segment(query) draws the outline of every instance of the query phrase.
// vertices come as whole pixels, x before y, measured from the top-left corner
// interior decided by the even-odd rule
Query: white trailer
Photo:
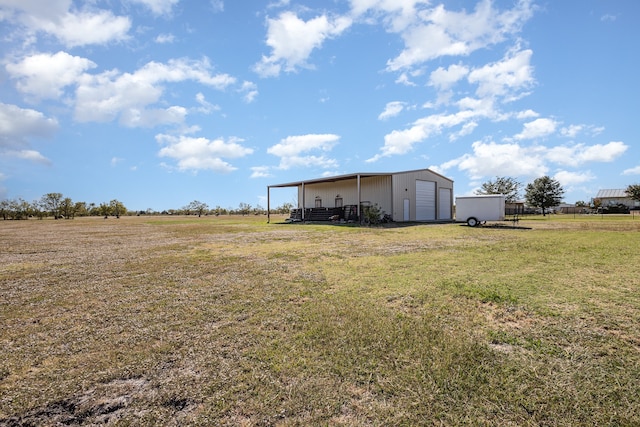
[[[505,218],[505,195],[499,195],[483,195],[456,197],[455,209],[456,213],[456,221],[461,222],[466,222],[468,226],[475,227],[487,221],[503,221]]]

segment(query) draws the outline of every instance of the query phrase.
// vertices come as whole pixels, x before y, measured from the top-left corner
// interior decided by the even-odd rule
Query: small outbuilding
[[[292,213],[292,217],[302,221],[311,220],[361,221],[363,211],[370,206],[377,206],[385,216],[396,222],[423,221],[452,221],[453,201],[453,181],[429,169],[416,170],[390,173],[357,173],[267,186],[267,211],[270,212],[271,189],[297,187],[298,206]]]
[[[600,189],[595,198],[601,200],[601,206],[604,207],[620,205],[623,205],[630,209],[640,209],[640,201],[633,200],[627,193],[625,189]]]

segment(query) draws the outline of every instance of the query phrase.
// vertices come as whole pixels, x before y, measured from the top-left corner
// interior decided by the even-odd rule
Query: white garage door
[[[439,201],[438,199],[440,218],[438,219],[447,220],[452,219],[451,204],[451,190],[449,189],[441,188],[439,191]]]
[[[416,180],[416,220],[421,221],[436,220],[436,182]]]

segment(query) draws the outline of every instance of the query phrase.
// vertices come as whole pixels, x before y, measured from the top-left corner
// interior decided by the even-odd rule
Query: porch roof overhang
[[[377,176],[389,176],[394,175],[391,173],[352,173],[350,174],[340,175],[321,178],[307,180],[297,181],[286,183],[270,185],[269,184],[268,188],[278,188],[297,187],[303,185],[335,182],[347,180],[353,180],[359,178],[357,177],[363,178]]]

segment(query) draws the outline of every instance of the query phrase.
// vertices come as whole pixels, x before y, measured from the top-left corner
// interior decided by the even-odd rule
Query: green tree
[[[76,202],[74,206],[75,214],[75,215],[82,216],[80,217],[89,215],[89,211],[87,207],[87,203],[85,202]]]
[[[75,205],[72,200],[71,198],[67,197],[63,199],[62,199],[60,203],[60,215],[66,219],[74,218],[75,214]]]
[[[629,185],[626,190],[625,190],[628,196],[629,197],[633,200],[640,201],[640,184],[632,184],[634,185]]]
[[[243,202],[242,201],[239,205],[238,211],[242,216],[247,215],[250,213],[251,209],[251,205]]]
[[[289,214],[292,208],[293,208],[293,204],[286,202],[279,206],[281,207],[276,208],[276,212],[280,214]]]
[[[63,196],[61,193],[46,193],[41,199],[41,205],[45,211],[50,212],[54,219],[58,219],[60,215],[60,206]]]
[[[21,219],[23,218],[27,220],[32,213],[32,207],[30,203],[26,201],[19,197],[17,205],[19,214]]]
[[[7,220],[10,215],[10,202],[8,199],[4,199],[0,201],[0,215],[2,216],[3,220]]]
[[[32,214],[38,218],[40,220],[44,219],[45,216],[46,218],[46,212],[44,208],[41,203],[41,200],[35,200],[30,204],[31,208]]]
[[[103,216],[104,216],[105,220],[111,213],[111,208],[110,204],[105,203],[101,203],[98,207],[97,209],[100,215]]]
[[[122,215],[126,215],[127,211],[126,207],[121,202],[116,199],[112,199],[109,204],[111,210],[111,214],[115,216],[118,218]]]
[[[547,209],[559,205],[561,202],[564,194],[564,190],[558,181],[547,176],[535,179],[534,182],[527,185],[526,189],[525,198],[529,205],[535,207],[542,209],[543,216],[545,216]]]
[[[513,203],[518,200],[522,184],[515,179],[510,177],[496,177],[495,181],[488,181],[482,184],[480,189],[476,190],[474,194],[483,195],[502,194],[506,196],[506,203]]]
[[[197,201],[199,200],[195,200],[190,203],[184,209],[187,213],[188,214],[192,211],[198,214],[200,218],[209,208],[207,204],[203,202]]]

